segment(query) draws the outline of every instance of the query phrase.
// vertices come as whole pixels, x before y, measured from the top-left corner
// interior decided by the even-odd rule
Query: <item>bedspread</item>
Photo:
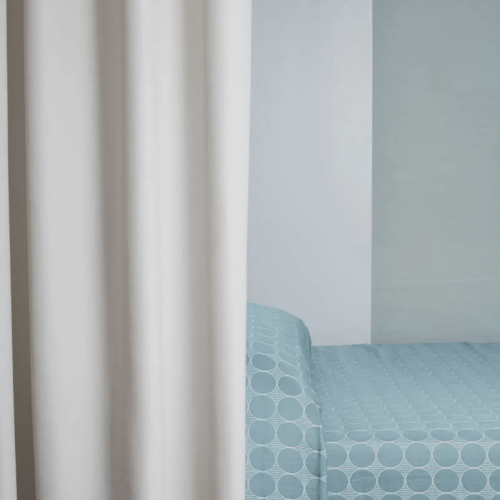
[[[500,343],[479,344],[469,343],[334,346],[311,347],[307,329],[300,320],[279,310],[249,305],[247,412],[247,500],[292,498],[318,500],[500,500]]]

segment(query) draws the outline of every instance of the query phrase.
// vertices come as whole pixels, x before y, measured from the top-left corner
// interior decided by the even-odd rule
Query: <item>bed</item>
[[[300,319],[283,311],[249,303],[247,342],[246,460],[246,499],[363,500],[500,500],[500,343],[477,344],[473,343],[330,346],[313,347],[306,327]]]

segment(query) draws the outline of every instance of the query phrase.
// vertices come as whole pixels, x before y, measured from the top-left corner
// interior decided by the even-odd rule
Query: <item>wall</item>
[[[500,341],[500,60],[500,1],[494,0],[374,0],[373,187],[373,342],[453,341]]]
[[[372,99],[372,0],[253,0],[252,76],[248,282],[248,300],[284,309],[304,319],[316,344],[370,343],[371,285],[371,184]]]

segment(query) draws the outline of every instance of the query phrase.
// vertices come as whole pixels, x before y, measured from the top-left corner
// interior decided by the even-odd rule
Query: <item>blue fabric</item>
[[[461,500],[500,499],[500,398],[500,343],[480,344],[451,343],[443,344],[364,345],[316,347],[312,349],[312,371],[322,407],[322,424],[327,450],[327,498],[352,500],[362,494],[364,499]]]
[[[467,343],[335,346],[311,347],[308,331],[299,319],[278,310],[250,304],[248,337],[247,439],[247,500],[295,498],[317,500],[500,500],[500,343],[480,344]],[[265,389],[270,400],[259,399]]]
[[[248,309],[247,350],[246,469],[246,499],[326,499],[326,457],[317,394],[313,387],[311,368],[311,343],[309,333],[301,320],[280,310],[249,304]]]

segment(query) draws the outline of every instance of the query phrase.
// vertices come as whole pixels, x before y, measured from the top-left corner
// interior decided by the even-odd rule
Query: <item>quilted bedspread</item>
[[[312,347],[307,329],[299,319],[280,310],[249,304],[247,347],[247,440],[246,499],[374,500],[500,500],[500,343],[479,344],[467,343],[334,346]]]

